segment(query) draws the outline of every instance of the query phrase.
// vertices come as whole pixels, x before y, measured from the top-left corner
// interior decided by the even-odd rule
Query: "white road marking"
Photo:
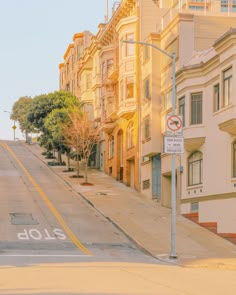
[[[30,230],[25,229],[21,232],[17,234],[17,238],[20,240],[31,240],[29,239],[38,240],[55,240],[57,239],[62,240],[66,240],[67,238],[66,236],[61,229],[53,229],[52,234],[53,235],[50,235],[48,230],[46,229],[40,230],[36,229],[32,228],[34,229],[28,229]]]
[[[0,254],[0,257],[86,257],[84,258],[91,257],[95,257],[92,255],[86,255],[80,254],[76,255],[75,253],[75,255],[71,254]]]

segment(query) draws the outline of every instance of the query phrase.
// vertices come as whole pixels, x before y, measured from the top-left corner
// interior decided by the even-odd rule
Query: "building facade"
[[[107,23],[99,25],[97,35],[86,32],[74,34],[73,43],[69,45],[64,56],[64,62],[59,65],[60,73],[60,89],[67,90],[75,94],[89,111],[93,120],[101,131],[100,143],[97,148],[96,166],[116,179],[140,191],[146,196],[159,199],[162,205],[170,208],[171,182],[171,156],[163,151],[163,140],[166,130],[166,116],[172,112],[171,100],[172,90],[172,60],[151,45],[156,46],[171,54],[176,53],[176,90],[177,94],[175,112],[183,116],[184,149],[184,154],[176,157],[177,201],[179,213],[188,214],[196,210],[202,222],[211,219],[210,210],[221,206],[223,202],[226,207],[234,204],[236,168],[235,117],[235,102],[232,95],[235,91],[232,81],[235,71],[234,58],[235,54],[234,39],[235,32],[229,28],[234,27],[236,17],[236,1],[211,0],[207,1],[141,0],[123,0],[116,6],[110,19]],[[224,168],[216,175],[214,167],[215,163]],[[219,158],[220,148],[227,155],[227,159]],[[135,40],[136,44],[126,43],[130,40]],[[144,42],[148,45],[141,45],[137,42]],[[217,143],[213,144],[215,135]],[[217,152],[213,151],[215,146]],[[226,228],[222,231],[227,232]]]

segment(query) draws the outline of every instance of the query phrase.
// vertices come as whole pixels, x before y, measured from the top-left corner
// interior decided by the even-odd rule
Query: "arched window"
[[[114,136],[111,136],[109,140],[109,159],[110,159],[114,157]]]
[[[189,156],[188,161],[188,186],[200,184],[202,183],[202,153],[198,151],[196,151]]]
[[[236,140],[233,144],[233,177],[236,177]]]
[[[134,126],[133,122],[130,122],[127,129],[127,148],[132,148],[134,145]]]

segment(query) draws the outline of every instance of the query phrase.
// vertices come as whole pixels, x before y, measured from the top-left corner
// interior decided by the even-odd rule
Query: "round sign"
[[[182,121],[181,117],[176,115],[171,115],[173,116],[169,116],[167,120],[167,127],[170,131],[175,132],[181,129],[182,127]]]

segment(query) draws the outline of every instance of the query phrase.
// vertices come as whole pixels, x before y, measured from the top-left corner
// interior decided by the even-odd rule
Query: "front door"
[[[161,194],[161,159],[160,154],[153,157],[152,158],[152,197],[155,198],[160,198]]]

